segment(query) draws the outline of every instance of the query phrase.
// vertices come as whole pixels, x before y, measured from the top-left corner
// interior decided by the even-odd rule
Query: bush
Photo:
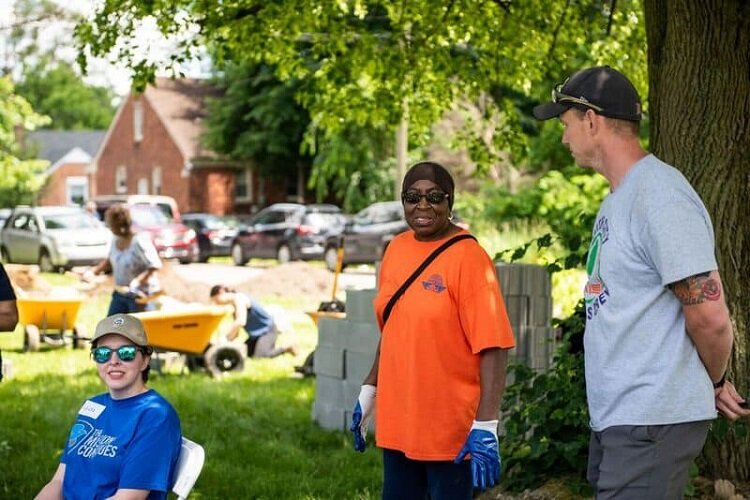
[[[549,479],[570,476],[581,479],[570,487],[582,492],[586,490],[585,475],[589,436],[589,419],[586,400],[582,345],[582,338],[585,322],[582,299],[571,316],[564,320],[556,320],[555,324],[562,332],[561,343],[555,354],[553,366],[547,372],[537,373],[524,365],[516,364],[509,366],[509,375],[515,378],[513,383],[507,387],[502,406],[503,414],[504,436],[502,440],[503,482],[506,489],[515,490],[537,487]]]

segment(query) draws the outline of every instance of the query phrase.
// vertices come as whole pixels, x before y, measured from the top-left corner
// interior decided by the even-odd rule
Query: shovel
[[[336,299],[336,296],[338,288],[338,281],[343,265],[343,257],[344,253],[343,240],[343,236],[339,236],[337,244],[336,264],[334,272],[334,280],[331,300],[327,301],[321,302],[318,308],[318,312],[345,312],[345,303]]]

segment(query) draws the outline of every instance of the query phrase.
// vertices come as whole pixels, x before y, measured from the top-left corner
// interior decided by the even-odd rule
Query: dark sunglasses
[[[441,203],[449,197],[449,194],[439,191],[432,191],[426,194],[422,194],[412,191],[402,192],[402,201],[405,203],[414,204],[418,204],[424,197],[430,205],[436,205]]]
[[[136,358],[138,351],[140,351],[147,355],[147,350],[143,348],[132,345],[126,345],[115,349],[103,346],[98,347],[91,349],[91,355],[95,362],[100,364],[108,362],[111,358],[113,352],[116,352],[119,359],[124,362],[132,362]]]
[[[598,112],[602,112],[603,108],[599,106],[593,104],[583,97],[579,98],[565,94],[561,92],[562,87],[567,83],[567,79],[566,81],[562,83],[557,85],[552,91],[552,102],[557,103],[569,103],[581,105],[589,108],[594,110]]]

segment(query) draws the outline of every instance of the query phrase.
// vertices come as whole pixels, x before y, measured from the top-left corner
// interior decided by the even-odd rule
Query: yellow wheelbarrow
[[[198,366],[196,359],[203,359],[203,364],[213,377],[231,371],[240,371],[244,370],[245,356],[242,346],[229,343],[225,344],[211,344],[211,338],[227,312],[226,308],[214,306],[203,306],[188,309],[169,311],[162,310],[133,313],[143,323],[150,345],[158,351],[169,352],[178,352],[187,356],[187,366],[190,371]]]
[[[41,342],[58,346],[65,345],[68,337],[72,339],[72,348],[82,347],[81,342],[85,337],[85,332],[80,324],[76,323],[80,307],[84,300],[84,297],[34,297],[26,296],[17,298],[17,305],[19,317],[19,323],[24,326],[24,351],[38,351]]]

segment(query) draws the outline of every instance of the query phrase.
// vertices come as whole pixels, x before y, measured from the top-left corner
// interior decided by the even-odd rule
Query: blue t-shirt
[[[61,461],[66,467],[63,483],[63,496],[66,500],[77,499],[86,500],[105,499],[115,494],[118,489],[133,489],[150,490],[149,499],[166,499],[181,447],[181,434],[179,418],[171,405],[155,391],[151,390],[136,396],[120,400],[113,400],[108,393],[96,396],[86,401],[78,412],[78,418],[71,430]]]
[[[274,326],[274,321],[272,316],[257,302],[253,300],[251,303],[251,307],[248,309],[245,329],[251,337],[260,337],[270,332]]]
[[[714,254],[714,234],[710,218],[700,198],[681,173],[649,154],[632,167],[616,190],[605,199],[598,213],[587,262],[585,352],[585,365],[587,392],[592,429],[597,432],[616,425],[665,425],[711,419],[716,417],[714,393],[710,378],[686,329],[682,305],[668,285],[688,277],[718,269]]]

